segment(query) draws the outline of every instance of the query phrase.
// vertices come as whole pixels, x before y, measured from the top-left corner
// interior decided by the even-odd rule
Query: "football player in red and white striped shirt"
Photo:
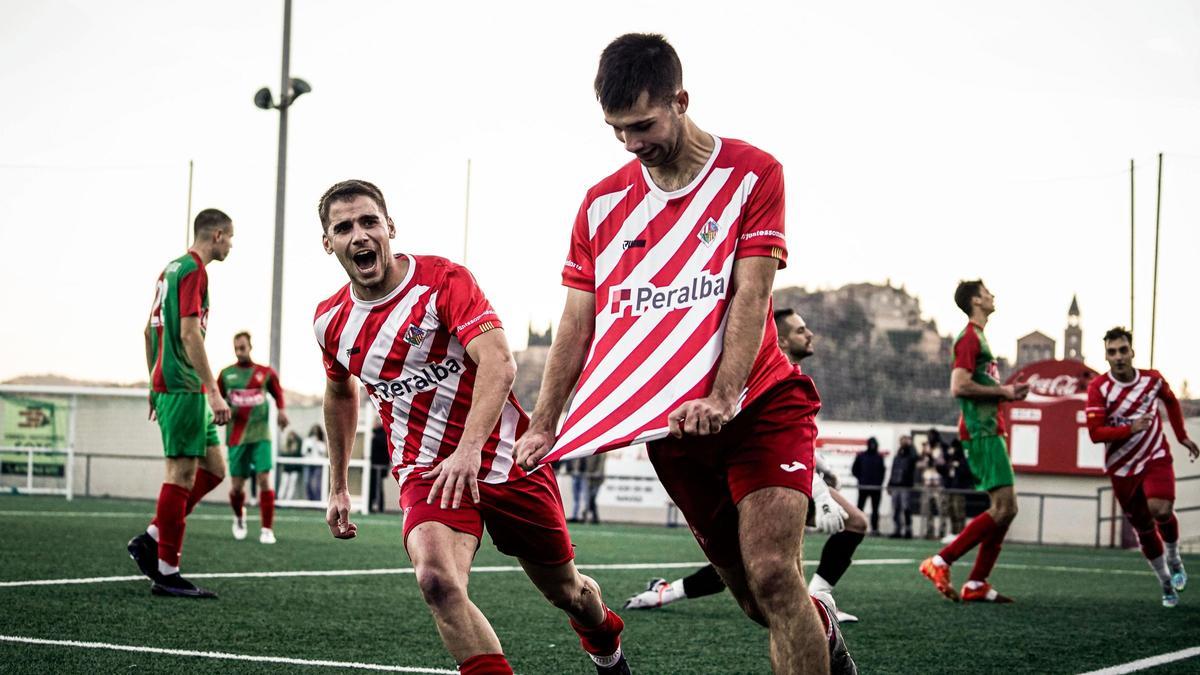
[[[1093,442],[1106,444],[1105,469],[1113,485],[1114,493],[1133,528],[1137,531],[1142,551],[1161,583],[1163,606],[1172,607],[1178,603],[1178,592],[1186,586],[1187,576],[1178,550],[1179,526],[1173,507],[1175,496],[1175,480],[1172,458],[1159,410],[1160,401],[1166,407],[1168,419],[1177,439],[1188,449],[1192,462],[1200,455],[1200,447],[1188,437],[1179,402],[1160,373],[1154,370],[1133,368],[1132,333],[1123,327],[1114,327],[1104,335],[1105,357],[1111,367],[1109,373],[1097,377],[1089,384],[1086,412],[1088,429]]]
[[[493,628],[467,595],[467,578],[485,526],[499,551],[519,558],[531,581],[552,603],[564,610],[600,673],[629,673],[620,645],[621,619],[603,604],[597,583],[577,571],[556,480],[549,466],[526,472],[513,464],[513,443],[529,422],[510,390],[516,369],[499,319],[468,270],[443,258],[391,253],[389,240],[396,235],[381,191],[369,182],[350,180],[331,186],[319,203],[325,251],[338,257],[351,282],[317,306],[315,328],[328,376],[324,404],[332,482],[326,521],[336,539],[353,539],[358,528],[349,518],[347,463],[357,427],[358,391],[350,375],[356,376],[370,397],[386,430],[404,516],[404,543],[415,569],[415,575],[446,647],[464,674],[512,673]]]
[[[518,462],[529,468],[544,460],[602,451],[645,440],[656,474],[745,612],[770,630],[770,659],[776,672],[829,672],[832,654],[836,672],[854,671],[830,608],[808,596],[800,564],[802,537],[812,488],[818,395],[810,380],[794,369],[779,349],[770,305],[775,270],[785,264],[783,168],[771,155],[747,143],[706,134],[690,118],[679,56],[661,35],[627,34],[611,42],[601,55],[594,88],[606,122],[635,159],[589,190],[576,218],[562,280],[569,293],[529,429],[517,445]],[[573,387],[576,392],[561,431],[555,427]]]

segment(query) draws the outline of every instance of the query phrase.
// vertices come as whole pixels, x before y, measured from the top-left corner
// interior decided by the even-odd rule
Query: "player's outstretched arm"
[[[952,395],[958,398],[1014,400],[1022,400],[1028,395],[1029,385],[1025,383],[1013,385],[985,385],[974,382],[971,378],[971,372],[964,368],[957,367],[952,370],[950,388]]]
[[[1188,437],[1181,406],[1177,398],[1164,379],[1159,395],[1167,411],[1168,418],[1178,441],[1188,449],[1191,462],[1195,461],[1200,455],[1200,446]]]
[[[284,393],[277,374],[273,369],[270,372],[268,388],[269,393],[274,399],[276,403],[277,415],[277,423],[280,428],[286,428],[289,423],[288,417],[285,410],[285,402]]]
[[[221,426],[229,421],[231,413],[228,405],[221,393],[211,369],[204,345],[204,339],[198,316],[186,316],[180,318],[180,326],[181,338],[185,352],[193,367],[197,372],[207,392],[209,404],[212,409],[215,423]]]
[[[427,499],[430,504],[441,495],[440,508],[459,508],[464,494],[468,492],[476,504],[480,499],[477,481],[481,463],[482,448],[496,426],[516,375],[516,367],[503,330],[495,329],[475,337],[465,347],[469,357],[478,365],[470,405],[464,424],[463,434],[458,446],[452,454],[427,473],[426,477],[435,479]]]
[[[760,347],[778,260],[770,257],[748,257],[736,260],[733,265],[731,285],[731,297],[724,335],[724,344],[712,392],[705,398],[686,402],[668,415],[669,432],[674,436],[715,434],[731,419]]]
[[[564,409],[568,396],[578,379],[595,330],[595,294],[570,287],[556,336],[549,351],[537,402],[527,431],[517,442],[514,451],[518,464],[527,470],[533,469],[541,458],[548,454],[554,444],[558,420]]]
[[[348,491],[348,463],[357,428],[358,396],[354,378],[349,377],[344,380],[327,379],[327,383],[323,406],[330,471],[330,491],[326,520],[331,532],[335,538],[349,539],[356,537],[357,527],[350,519],[350,501]]]

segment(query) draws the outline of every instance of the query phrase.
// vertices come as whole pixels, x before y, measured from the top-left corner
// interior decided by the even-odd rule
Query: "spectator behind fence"
[[[916,461],[916,453],[909,436],[901,436],[900,445],[893,460],[887,488],[892,500],[892,514],[894,525],[894,530],[890,537],[895,538],[912,538],[912,495],[915,477]]]
[[[581,521],[586,522],[590,513],[591,523],[600,524],[596,500],[605,479],[604,471],[607,453],[598,453],[581,459],[584,464],[584,474],[587,480],[587,496],[586,507]]]
[[[587,482],[585,457],[565,461],[565,472],[572,478],[572,516],[566,520],[569,524],[582,522],[581,513],[586,517]]]
[[[870,527],[870,535],[880,535],[878,526],[879,516],[879,507],[885,473],[884,461],[879,451],[877,438],[872,437],[867,440],[866,450],[856,455],[851,471],[858,483],[857,507],[862,510],[867,501],[871,500]]]
[[[382,421],[379,417],[375,417],[372,431],[370,459],[371,463],[370,482],[369,510],[382,513],[385,509],[384,490],[384,484],[390,464],[390,458],[387,442],[387,432],[382,425]]]
[[[962,531],[966,520],[966,494],[958,490],[971,490],[974,486],[974,478],[969,468],[961,442],[956,439],[951,442],[946,458],[944,467],[945,487],[951,491],[945,498],[946,516],[949,521],[949,531],[948,536],[952,538]]]
[[[297,465],[286,462],[280,462],[281,466],[280,479],[278,494],[280,500],[290,500],[296,497],[297,487],[302,471]],[[300,457],[302,452],[303,439],[294,431],[288,431],[279,455],[283,457]]]
[[[304,441],[302,449],[303,456],[307,458],[317,458],[324,459],[327,455],[324,430],[318,423],[311,427],[308,437]],[[322,499],[322,466],[305,466],[306,498],[311,501],[318,501]]]
[[[925,539],[940,538],[945,535],[943,489],[942,469],[944,465],[944,458],[942,446],[939,442],[923,444],[921,453],[918,459],[917,468],[921,480],[920,505],[920,514],[922,518]]]

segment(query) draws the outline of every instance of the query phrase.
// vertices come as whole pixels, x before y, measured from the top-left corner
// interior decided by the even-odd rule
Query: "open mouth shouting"
[[[367,249],[353,253],[351,259],[358,273],[361,277],[368,278],[375,276],[380,270],[380,264],[379,257],[376,251]]]

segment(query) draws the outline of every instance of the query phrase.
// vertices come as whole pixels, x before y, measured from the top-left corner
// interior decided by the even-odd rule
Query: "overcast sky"
[[[321,250],[315,203],[335,180],[361,176],[382,186],[400,233],[393,249],[463,259],[466,163],[473,160],[467,263],[507,324],[513,348],[524,347],[526,324],[556,322],[566,293],[558,282],[572,220],[586,189],[628,159],[603,122],[590,87],[599,53],[611,38],[628,31],[663,31],[681,54],[693,119],[706,131],[748,141],[774,154],[785,165],[790,262],[776,286],[833,287],[857,281],[904,283],[946,334],[965,322],[951,300],[957,280],[981,276],[997,296],[998,310],[987,330],[995,352],[1014,358],[1016,338],[1037,328],[1060,340],[1072,294],[1079,294],[1088,363],[1103,370],[1101,333],[1129,319],[1129,159],[1137,160],[1137,347],[1141,365],[1148,365],[1157,152],[1165,152],[1156,364],[1178,390],[1185,378],[1200,389],[1200,352],[1194,346],[1200,211],[1200,5],[1193,2],[783,2],[431,3],[295,0],[291,71],[314,87],[291,111],[281,379],[291,389],[319,393],[324,377],[311,329],[314,306],[346,282],[341,267]],[[185,250],[187,160],[195,160],[194,210],[214,205],[232,215],[237,229],[232,256],[210,267],[209,350],[216,367],[232,361],[231,334],[244,328],[256,334],[256,359],[267,361],[278,114],[253,107],[253,92],[267,84],[278,94],[283,2],[25,2],[2,0],[0,31],[0,361],[0,379],[41,371],[116,382],[146,379],[141,335],[160,268]]]

